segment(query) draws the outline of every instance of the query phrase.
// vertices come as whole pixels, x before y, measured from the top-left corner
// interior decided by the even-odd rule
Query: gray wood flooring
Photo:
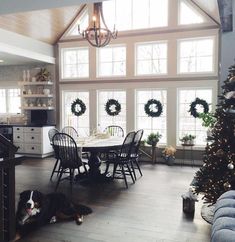
[[[194,218],[187,218],[182,211],[182,201],[181,194],[186,192],[195,172],[198,168],[176,166],[170,167],[163,164],[156,164],[142,163],[141,166],[144,176],[138,179],[135,184],[126,189],[123,181],[119,180],[105,184],[75,185],[73,190],[72,199],[77,202],[91,207],[94,212],[90,215],[86,216],[82,225],[78,226],[72,221],[54,224],[46,226],[31,234],[26,238],[19,240],[22,242],[127,242],[209,242],[211,226],[202,219],[200,213],[202,202],[196,203],[196,210]],[[54,158],[49,158],[45,159],[27,159],[23,164],[16,167],[16,202],[18,201],[19,193],[27,189],[37,189],[44,193],[48,193],[54,190],[56,179],[52,182],[49,181],[50,174],[54,163]],[[60,185],[58,190],[70,196],[69,189],[69,182],[65,181]]]

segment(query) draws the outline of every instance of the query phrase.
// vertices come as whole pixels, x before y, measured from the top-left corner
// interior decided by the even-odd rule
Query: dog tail
[[[74,205],[76,209],[80,215],[87,215],[92,213],[92,209],[84,205],[78,204],[76,204]]]

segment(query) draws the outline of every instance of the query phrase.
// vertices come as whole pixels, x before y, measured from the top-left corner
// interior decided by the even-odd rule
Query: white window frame
[[[166,23],[165,25],[157,26],[151,26],[150,23],[150,13],[148,16],[148,26],[146,28],[140,27],[142,28],[133,28],[133,0],[131,0],[131,18],[130,16],[131,24],[131,28],[129,29],[122,29],[118,32],[124,32],[126,33],[134,31],[145,31],[151,29],[158,29],[167,28],[169,25],[169,14],[170,14],[169,10],[170,0],[164,0],[167,1],[167,8],[166,15],[167,13]],[[115,15],[117,14],[116,11],[116,1],[115,4]],[[150,1],[149,0],[149,5],[150,5]],[[150,7],[149,7],[148,12],[150,9]],[[119,0],[114,0],[117,1]],[[116,19],[115,21],[117,21]],[[117,27],[118,29],[118,26]]]
[[[65,105],[65,93],[69,93],[73,92],[77,93],[81,93],[85,92],[88,93],[88,98],[89,102],[88,106],[85,102],[86,107],[87,105],[88,110],[85,111],[88,112],[89,112],[87,115],[89,118],[89,122],[88,127],[90,131],[91,127],[90,125],[91,123],[90,117],[90,91],[88,90],[82,89],[84,90],[74,89],[75,90],[69,89],[65,89],[61,91],[61,118],[60,116],[61,120],[61,127],[62,129],[65,125],[65,114],[66,110],[64,109]],[[83,128],[85,127],[80,127]]]
[[[61,72],[60,70],[61,79],[64,80],[69,79],[67,80],[82,79],[89,79],[90,73],[89,74],[90,70],[90,62],[89,47],[87,46],[78,47],[74,46],[75,47],[62,47],[60,50],[60,56],[61,62],[60,60]],[[88,66],[88,76],[82,77],[77,76],[75,77],[66,77],[64,76],[65,62],[64,54],[66,51],[67,50],[87,50],[88,52],[88,63],[81,63],[83,64],[87,64]]]
[[[99,127],[100,125],[100,117],[99,100],[99,93],[102,92],[125,92],[126,109],[127,109],[127,90],[125,89],[97,89],[96,92],[97,100],[96,98],[97,102],[97,129],[102,128],[106,128],[104,127]],[[125,116],[125,125],[126,123],[125,127],[122,127],[124,131],[124,133],[126,133],[128,120],[127,119],[127,112],[126,110]],[[112,119],[113,119],[117,116],[113,116]],[[115,124],[109,124],[112,125],[117,125]],[[104,106],[103,108],[105,108]],[[103,131],[102,129],[101,131]]]
[[[213,111],[214,109],[213,103],[214,99],[214,88],[211,86],[206,86],[200,87],[196,86],[190,86],[188,87],[180,87],[176,88],[176,97],[177,107],[176,124],[176,145],[177,147],[181,147],[181,143],[179,139],[182,138],[179,135],[179,117],[180,119],[179,111],[180,113],[179,92],[182,90],[211,90],[212,94],[212,98],[211,103],[212,101],[211,110],[209,111]],[[197,145],[196,143],[195,147],[198,148],[202,148],[206,146],[204,145]]]
[[[160,139],[159,143],[159,146],[164,146],[168,144],[168,133],[167,129],[168,119],[167,113],[168,115],[167,107],[168,109],[168,91],[166,87],[158,88],[160,87],[153,87],[151,88],[141,88],[135,89],[135,129],[139,129],[137,127],[137,112],[138,114],[137,109],[138,109],[137,100],[137,92],[140,91],[165,91],[166,93],[166,123],[166,143],[162,143]],[[155,132],[153,129],[152,132]],[[163,107],[164,109],[164,106]],[[151,122],[152,124],[152,121]],[[152,130],[152,127],[151,128]]]
[[[0,88],[0,89],[5,90],[5,94],[6,106],[6,112],[4,113],[0,113],[0,116],[6,116],[20,114],[22,113],[21,109],[19,113],[10,113],[9,111],[10,107],[9,109],[9,102],[10,104],[9,100],[10,96],[9,98],[9,90],[11,89],[15,89],[19,90],[19,94],[20,96],[21,90],[19,87],[4,87]],[[22,105],[22,101],[20,98],[20,108]]]
[[[114,78],[117,77],[126,77],[127,75],[127,47],[126,42],[125,44],[109,45],[106,47],[103,48],[110,48],[114,49],[112,48],[124,47],[125,49],[125,74],[123,75],[112,75],[106,76],[106,75],[104,76],[99,74],[100,71],[99,67],[100,69],[100,61],[99,63],[100,56],[100,52],[99,54],[100,49],[98,48],[97,47],[96,54],[96,77],[98,78],[102,78],[102,79],[114,77]],[[113,60],[113,56],[112,58],[112,62],[108,62],[108,63],[112,63],[112,74],[113,72],[113,65],[114,61]]]
[[[161,40],[159,41],[140,42],[136,42],[135,45],[135,58],[134,56],[135,60],[134,60],[135,62],[135,75],[136,77],[147,76],[164,76],[168,75],[168,40]],[[138,74],[137,71],[137,64],[138,60],[137,59],[138,55],[137,50],[138,45],[144,45],[159,44],[157,43],[161,44],[162,43],[166,44],[166,73],[160,73],[144,74]],[[153,61],[153,57],[151,60]]]
[[[177,68],[177,74],[180,75],[184,75],[188,76],[191,75],[214,74],[216,70],[215,64],[216,62],[216,47],[215,36],[205,36],[201,37],[197,37],[187,38],[177,39],[177,58],[176,62]],[[213,45],[212,62],[212,70],[210,71],[192,72],[180,72],[180,58],[181,60],[180,53],[180,43],[183,42],[190,41],[203,40],[205,39],[210,39],[213,41]]]

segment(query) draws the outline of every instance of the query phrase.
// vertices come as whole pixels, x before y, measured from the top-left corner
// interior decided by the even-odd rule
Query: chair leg
[[[54,174],[56,169],[59,161],[59,159],[57,159],[54,165],[52,173],[51,174],[50,179],[51,181]],[[59,170],[58,171],[59,173]]]
[[[69,169],[70,175],[70,191],[72,194],[73,182],[74,174],[74,170],[73,169]]]
[[[138,161],[136,159],[135,163],[137,167],[137,169],[138,169],[141,176],[143,176],[142,172],[139,165]]]
[[[121,166],[121,171],[125,181],[126,188],[128,188],[128,185],[125,172],[124,165],[123,164],[119,166]]]
[[[57,181],[56,188],[55,186],[55,191],[57,191],[58,186],[61,180],[61,178],[63,174],[63,168],[61,168],[61,169],[58,180]]]
[[[108,171],[110,164],[111,163],[107,162],[106,165],[105,173],[103,174],[107,174],[108,172]]]
[[[113,164],[113,180],[115,175],[117,168],[118,164]]]
[[[137,180],[137,179],[134,166],[133,161],[131,159],[130,163],[132,171],[134,175],[135,180]]]
[[[133,183],[135,183],[135,179],[133,175],[132,176],[132,172],[130,166],[126,163],[127,168],[129,172],[132,179]]]

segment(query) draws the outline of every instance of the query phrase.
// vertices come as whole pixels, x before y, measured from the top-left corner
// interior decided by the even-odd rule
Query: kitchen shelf
[[[53,85],[53,82],[49,81],[44,81],[46,82],[19,82],[17,83],[21,86],[24,86],[29,85],[27,86],[36,85],[34,86],[39,85]]]
[[[54,96],[51,94],[47,94],[49,95],[43,94],[24,94],[26,95],[21,95],[21,97],[26,98],[51,98]]]
[[[21,107],[21,109],[26,110],[54,110],[54,107]]]

